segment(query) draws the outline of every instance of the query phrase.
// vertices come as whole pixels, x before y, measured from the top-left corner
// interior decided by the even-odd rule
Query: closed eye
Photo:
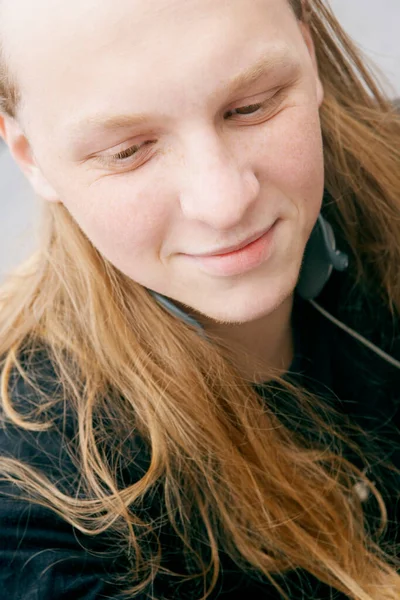
[[[142,144],[138,145],[135,145],[129,148],[109,157],[111,161],[118,162],[122,162],[129,158],[130,158],[145,146],[155,142],[149,141],[147,141]]]
[[[258,103],[241,107],[228,111],[227,115],[230,116],[235,115],[235,114],[239,116],[250,115],[261,112],[266,109],[271,110],[271,101],[269,100],[268,102]]]

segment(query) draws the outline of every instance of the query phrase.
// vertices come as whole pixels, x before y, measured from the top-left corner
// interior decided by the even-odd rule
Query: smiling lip
[[[268,229],[257,236],[253,236],[241,244],[233,247],[233,250],[225,249],[221,252],[203,255],[186,255],[189,259],[195,261],[201,270],[209,275],[226,277],[242,274],[257,267],[269,258],[273,248],[274,234],[280,221],[279,219]]]
[[[244,248],[251,243],[257,240],[267,233],[272,226],[262,231],[252,235],[244,241],[239,244],[233,245],[210,253],[198,254],[192,256],[201,258],[206,257],[217,256],[221,256],[225,255],[229,253],[235,252]]]

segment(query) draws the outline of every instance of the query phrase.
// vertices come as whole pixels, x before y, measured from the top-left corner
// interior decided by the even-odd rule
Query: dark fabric
[[[129,564],[128,558],[115,552],[100,554],[110,547],[115,550],[115,541],[103,536],[93,538],[79,533],[54,512],[23,499],[13,499],[6,494],[18,492],[3,480],[0,484],[0,588],[6,600],[91,600],[105,598],[120,598],[114,575],[123,573]],[[287,376],[322,395],[370,433],[363,442],[367,452],[374,443],[382,459],[391,460],[400,469],[400,455],[394,444],[399,442],[400,371],[391,366],[325,319],[308,303],[296,298],[293,319],[295,334],[295,358]],[[60,408],[51,431],[27,433],[7,424],[0,431],[0,454],[18,458],[46,473],[64,491],[75,489],[79,478],[79,466],[71,461],[68,449],[73,450],[76,424],[60,399]],[[386,310],[369,290],[353,289],[346,274],[334,274],[319,300],[330,312],[400,359],[400,339],[398,325],[392,322]],[[254,600],[279,598],[270,584],[247,572],[240,571],[227,556],[221,555],[223,571],[211,600],[248,597]],[[368,465],[368,475],[375,481],[387,501],[390,524],[385,538],[389,541],[400,541],[396,519],[400,521],[399,502],[400,479],[378,465]],[[280,582],[291,599],[344,599],[342,595],[303,572],[294,571],[285,575]],[[140,600],[152,597],[167,600],[195,600],[202,595],[201,585],[182,584],[176,579],[161,575],[147,594],[139,595]],[[172,533],[165,529],[160,533],[167,565],[182,568],[180,547]],[[35,365],[35,375],[38,385],[57,393],[56,379],[44,354]],[[29,399],[35,398],[35,391],[21,380],[16,379],[14,394],[23,409],[29,410]],[[148,461],[145,448],[137,441],[138,461],[142,460],[140,471],[144,470]],[[376,510],[373,497],[366,501],[366,512],[372,524]],[[361,469],[365,466],[349,452],[349,456]],[[133,482],[139,473],[131,471],[126,476]],[[288,422],[295,428],[296,422],[288,412]],[[158,511],[158,505],[155,499],[149,510]]]

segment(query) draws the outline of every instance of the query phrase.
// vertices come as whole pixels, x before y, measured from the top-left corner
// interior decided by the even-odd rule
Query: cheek
[[[121,178],[118,183],[110,178],[108,181],[104,179],[94,186],[86,193],[75,194],[65,190],[61,197],[66,198],[64,205],[94,245],[105,257],[122,270],[132,267],[136,260],[146,262],[154,260],[159,255],[159,250],[163,243],[168,226],[169,218],[167,201],[160,205],[160,198],[153,194],[132,191],[132,186],[123,183]],[[73,202],[67,198],[74,198]]]
[[[303,107],[289,107],[276,116],[270,123],[258,146],[260,150],[258,165],[258,169],[267,182],[277,186],[290,197],[318,197],[322,194],[324,179],[324,167],[322,137],[318,111],[311,111]]]

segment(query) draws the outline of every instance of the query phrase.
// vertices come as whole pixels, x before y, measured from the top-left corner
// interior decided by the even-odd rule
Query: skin
[[[252,0],[250,9],[248,0],[120,0],[116,3],[109,0],[3,0],[1,20],[9,65],[21,91],[22,102],[15,120],[1,117],[0,129],[14,156],[39,196],[49,202],[62,202],[92,242],[110,262],[141,285],[165,295],[195,312],[206,327],[242,351],[242,371],[255,377],[257,359],[269,366],[288,367],[292,357],[292,334],[290,324],[293,296],[305,246],[320,210],[324,183],[324,171],[319,109],[324,98],[308,27],[297,22],[286,0]],[[192,256],[234,245],[278,220],[267,260],[240,275],[220,276],[207,272]],[[229,81],[239,72],[253,65],[262,54],[275,66],[258,81],[233,92],[226,89]],[[109,156],[145,142],[154,142],[143,146],[135,156],[118,163]],[[104,130],[93,122],[124,114],[125,125]],[[133,125],[132,116],[145,111],[150,116],[147,122]],[[242,108],[265,102],[264,109],[249,111]],[[277,57],[286,54],[289,64],[285,68]]]

